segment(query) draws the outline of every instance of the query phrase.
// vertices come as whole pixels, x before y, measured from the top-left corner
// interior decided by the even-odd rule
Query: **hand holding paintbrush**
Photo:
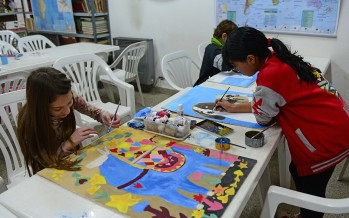
[[[109,133],[111,130],[112,125],[115,120],[117,117],[116,118],[118,110],[121,102],[119,100],[119,103],[113,116],[109,126],[106,132],[107,133]]]
[[[230,88],[229,86],[222,96],[219,101],[223,101],[222,100]],[[218,101],[216,101],[212,110],[213,112],[216,108],[217,104]]]

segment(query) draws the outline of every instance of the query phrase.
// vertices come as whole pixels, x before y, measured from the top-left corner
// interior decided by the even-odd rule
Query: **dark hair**
[[[213,36],[217,38],[221,38],[223,33],[226,33],[228,35],[235,29],[237,28],[237,25],[233,22],[230,20],[224,20],[220,22],[215,29],[214,32]]]
[[[53,68],[40,68],[32,72],[31,72],[27,80],[26,89],[26,97],[27,101],[23,108],[20,112],[18,118],[18,124],[17,133],[18,139],[25,161],[28,172],[30,173],[29,165],[32,168],[33,174],[46,167],[53,167],[59,169],[70,169],[75,163],[68,160],[60,160],[57,152],[60,145],[60,143],[56,140],[62,136],[57,137],[55,132],[51,125],[49,109],[51,103],[55,101],[58,95],[64,95],[71,91],[71,81],[66,76],[66,75]],[[62,123],[65,140],[75,131],[76,124],[73,110],[70,110],[70,114],[64,118]]]
[[[271,52],[267,46],[271,46],[274,51],[279,59],[283,62],[288,64],[292,68],[296,71],[300,79],[306,82],[314,83],[316,81],[316,77],[313,73],[315,69],[309,63],[305,62],[301,56],[295,54],[298,52],[291,53],[284,43],[278,39],[274,38],[270,39],[270,43],[268,43],[268,40],[262,32],[258,30],[251,27],[239,27],[230,34],[222,49],[222,54],[223,58],[226,63],[230,63],[233,61],[245,61],[248,55],[254,55],[260,58],[260,59],[264,59],[269,56]]]

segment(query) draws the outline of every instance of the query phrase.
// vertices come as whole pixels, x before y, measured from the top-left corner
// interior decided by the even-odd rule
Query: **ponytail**
[[[283,42],[278,39],[274,38],[270,39],[272,49],[273,49],[277,56],[280,60],[281,61],[288,64],[289,66],[295,70],[299,78],[303,81],[310,83],[314,83],[317,79],[315,75],[313,73],[316,69],[312,67],[309,63],[304,61],[302,56],[298,55],[295,54],[298,52],[291,53],[290,51]]]

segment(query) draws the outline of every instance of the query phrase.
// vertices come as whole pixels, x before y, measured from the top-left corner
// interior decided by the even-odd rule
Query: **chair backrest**
[[[262,211],[260,218],[274,218],[275,213],[279,204],[283,203],[307,209],[324,213],[336,214],[340,214],[349,213],[349,198],[337,199],[332,199],[324,198],[307,194],[292,190],[276,186],[270,186],[267,195]]]
[[[8,187],[12,185],[16,184],[21,181],[28,177],[28,173],[26,173],[23,155],[20,148],[16,135],[16,131],[18,123],[17,119],[19,111],[22,107],[26,100],[26,90],[19,90],[1,94],[0,95],[0,116],[1,120],[0,131],[0,148],[3,154],[5,160],[8,177]]]
[[[1,30],[0,33],[0,41],[4,41],[10,44],[16,48],[17,48],[19,39],[21,38],[18,34],[10,30]]]
[[[18,53],[17,49],[7,42],[3,41],[0,41],[0,54],[11,55],[16,55],[14,54]]]
[[[52,47],[56,47],[56,45],[43,35],[33,35],[29,36],[26,36],[19,39],[18,45],[18,49],[21,53],[26,52],[42,50]]]
[[[110,66],[112,69],[116,67],[121,63],[122,69],[126,72],[124,81],[129,82],[135,79],[138,74],[138,67],[140,59],[143,57],[147,49],[148,45],[146,41],[140,41],[142,42],[138,42],[131,44],[125,48]]]
[[[6,74],[4,75],[0,75],[0,94],[3,94],[8,92],[15,91],[23,89],[25,89],[26,83],[27,78],[29,74],[28,72],[21,71],[19,72]]]
[[[97,82],[97,74],[101,72],[108,75],[109,79],[114,82],[115,86],[117,86],[119,90],[121,104],[130,107],[132,111],[135,111],[135,107],[134,92],[133,86],[122,81],[116,78],[112,78],[112,71],[108,65],[101,58],[94,54],[84,54],[82,55],[70,56],[59,59],[53,64],[53,67],[61,71],[67,75],[72,81],[76,85],[77,93],[84,97],[87,102],[93,102],[97,101],[102,102],[98,91]]]
[[[102,59],[95,55],[78,55],[76,56],[69,56],[58,59],[53,65],[53,67],[61,71],[67,75],[72,81],[76,87],[77,93],[84,97],[87,102],[101,101],[101,99],[98,90],[97,78],[97,74],[99,70],[104,70],[102,69],[106,64]]]
[[[199,75],[200,67],[197,60],[195,59],[185,51],[181,50],[176,52],[165,55],[162,59],[161,66],[162,72],[166,80],[173,88],[177,90],[181,90],[184,88],[193,86],[194,82],[198,79]]]
[[[208,47],[206,46],[210,44],[210,42],[204,42],[198,45],[198,52],[199,58],[202,62],[203,58],[205,52],[205,48]]]

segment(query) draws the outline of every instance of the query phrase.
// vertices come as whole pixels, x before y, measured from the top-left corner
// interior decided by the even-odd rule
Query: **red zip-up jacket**
[[[276,117],[288,142],[289,147],[292,159],[300,176],[304,176],[319,173],[327,169],[336,165],[349,155],[349,111],[348,107],[337,91],[317,72],[313,72],[318,76],[318,84],[311,84],[300,81],[295,71],[288,65],[280,61],[273,52],[271,57],[263,65],[256,80],[257,86],[252,103],[252,110],[259,124],[268,124],[274,116]]]

